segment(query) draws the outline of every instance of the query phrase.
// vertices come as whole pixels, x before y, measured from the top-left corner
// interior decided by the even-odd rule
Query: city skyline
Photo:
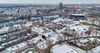
[[[99,4],[100,2],[100,0],[0,0],[0,3],[4,3],[5,5],[5,3],[12,4],[59,4],[57,3],[61,2],[65,4]]]

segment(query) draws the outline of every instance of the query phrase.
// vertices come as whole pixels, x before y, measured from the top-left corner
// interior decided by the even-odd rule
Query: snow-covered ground
[[[14,51],[27,46],[27,43],[32,43],[37,45],[36,46],[40,49],[44,49],[48,47],[50,45],[47,45],[48,41],[52,41],[51,44],[55,44],[56,42],[61,40],[65,40],[66,37],[66,41],[67,40],[67,36],[65,37],[64,34],[60,33],[62,32],[66,32],[70,34],[73,34],[73,30],[72,32],[73,28],[78,34],[79,32],[79,34],[81,37],[80,33],[88,31],[90,26],[82,25],[81,26],[79,22],[80,21],[73,21],[69,19],[70,20],[68,20],[64,18],[65,19],[61,18],[59,18],[55,20],[50,23],[46,24],[45,25],[44,27],[42,26],[43,27],[38,26],[37,28],[37,25],[32,27],[31,29],[33,33],[34,32],[38,33],[39,36],[34,38],[27,41],[26,42],[26,43],[24,42],[21,43],[8,48],[5,50],[8,51],[10,53],[12,51]],[[86,52],[78,48],[65,44],[61,45],[55,45],[52,49],[51,51],[54,53],[84,53]],[[51,25],[54,23],[58,24],[56,23],[62,22],[63,20],[63,24],[61,23],[61,25],[64,25],[66,26],[60,29],[55,29],[57,28],[53,29],[56,31],[52,31],[54,30],[47,28],[49,27],[45,27],[46,25]],[[92,41],[96,40],[92,38],[91,39],[87,40],[89,39],[81,39],[77,41],[76,45],[82,46],[80,45],[83,45],[78,42],[84,43],[90,40]],[[95,53],[98,53],[96,52],[98,51],[99,52],[100,53],[100,50],[97,48],[100,48],[100,47],[97,47],[91,50],[92,51]],[[32,25],[32,22],[27,22],[24,26],[28,27]],[[73,22],[70,24],[68,24],[64,23],[64,21]],[[47,38],[45,39],[43,39],[42,35],[43,35]],[[8,28],[5,28],[1,30],[0,31],[3,31],[4,29],[8,30]],[[100,41],[98,38],[97,40],[100,42]],[[85,35],[86,37],[86,34],[82,34]],[[17,25],[14,26],[17,27]],[[91,34],[90,34],[91,36],[93,35]],[[100,35],[99,33],[98,36]],[[79,25],[77,25],[78,23]],[[58,26],[57,24],[56,26]],[[94,51],[96,50],[97,50],[97,51]]]
[[[98,46],[94,48],[89,52],[92,53],[100,53],[100,46]]]
[[[52,52],[55,53],[79,53],[72,48],[68,46],[70,45],[64,45],[66,44],[62,45],[57,45],[52,48]]]

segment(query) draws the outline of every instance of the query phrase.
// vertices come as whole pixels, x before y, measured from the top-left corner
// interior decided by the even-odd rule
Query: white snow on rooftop
[[[28,22],[24,25],[27,26],[31,26],[32,24],[32,22]]]
[[[64,21],[64,19],[63,18],[59,18],[53,21],[54,22]]]
[[[0,33],[2,33],[9,30],[9,27],[4,27],[0,29]]]
[[[89,26],[81,25],[77,25],[79,26],[70,26],[70,29],[75,29],[75,31],[79,32],[83,32],[88,31]]]
[[[84,16],[84,14],[72,14],[70,15],[74,15],[79,16],[77,15],[81,16]]]

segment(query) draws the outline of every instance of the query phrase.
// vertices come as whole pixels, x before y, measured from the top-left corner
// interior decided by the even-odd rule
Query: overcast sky
[[[58,4],[59,2],[63,2],[65,4],[73,4],[74,3],[79,4],[83,3],[81,4],[100,4],[100,0],[0,0],[0,3],[21,3],[34,4]]]

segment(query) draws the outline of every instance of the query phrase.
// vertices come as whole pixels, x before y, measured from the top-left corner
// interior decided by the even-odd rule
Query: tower
[[[59,3],[59,8],[62,9],[63,7],[63,3]]]

